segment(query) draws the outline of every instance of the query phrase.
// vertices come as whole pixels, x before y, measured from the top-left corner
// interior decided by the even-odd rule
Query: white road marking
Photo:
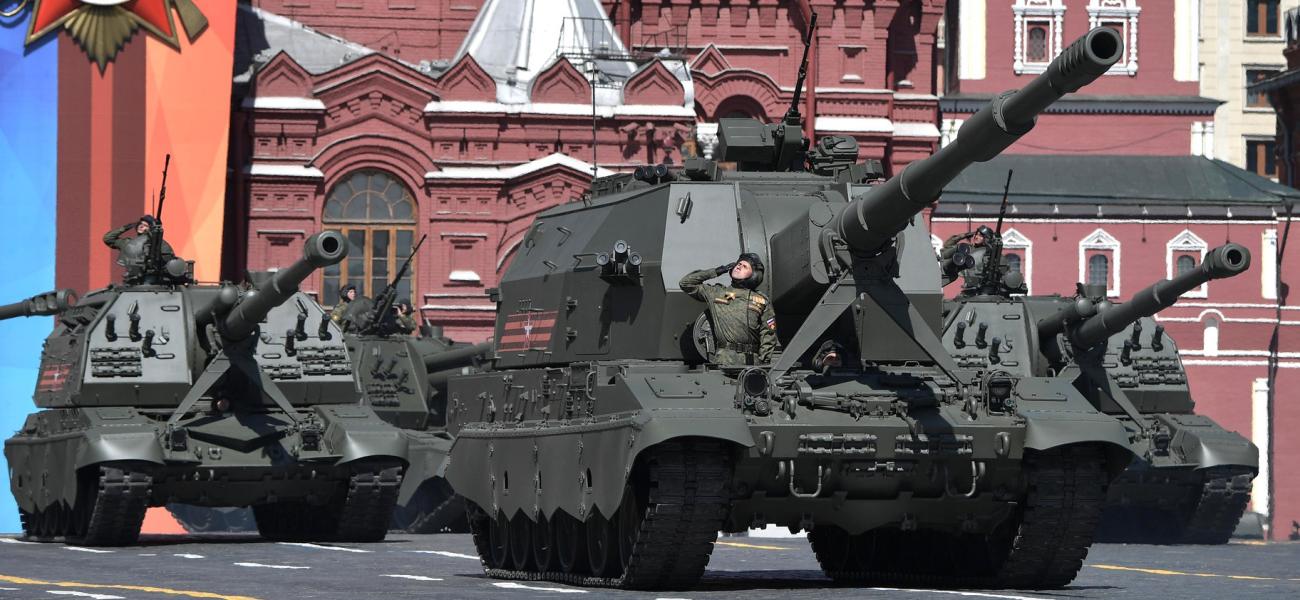
[[[92,548],[72,546],[63,546],[66,550],[100,554],[108,553],[112,553],[115,551]]]
[[[187,559],[201,559],[206,558],[202,555],[186,553],[177,553],[172,556]]]
[[[0,539],[0,543],[17,544],[37,545],[37,542],[32,542],[20,540],[13,538],[5,537]]]
[[[121,596],[104,594],[99,594],[76,591],[50,590],[45,591],[50,594],[90,598],[94,600],[125,600],[125,598]]]
[[[493,585],[500,588],[536,591],[563,593],[589,593],[585,590],[568,588],[556,588],[550,587],[532,586],[511,582],[493,583]]]
[[[0,587],[0,591],[20,591],[20,589],[18,588]]]
[[[395,574],[382,574],[379,576],[384,577],[406,579],[418,581],[443,581],[442,578],[429,577],[417,575]]]
[[[357,553],[370,553],[373,551],[363,549],[343,547],[341,546],[325,545],[310,543],[302,543],[280,542],[277,545],[295,546],[316,549],[339,551]]]
[[[251,562],[237,562],[233,565],[242,567],[259,568],[282,569],[310,569],[310,566],[271,565]]]
[[[406,552],[425,554],[433,554],[447,557],[468,559],[475,560],[479,560],[478,556],[438,550],[413,550]]]
[[[143,553],[138,555],[138,556],[143,557],[154,557],[158,555],[154,553]]]
[[[991,598],[1007,600],[1044,600],[1044,597],[1037,597],[975,592],[951,590],[915,589],[878,587],[868,588],[869,589],[879,591],[906,592],[933,594],[943,594],[956,595],[970,597]]]

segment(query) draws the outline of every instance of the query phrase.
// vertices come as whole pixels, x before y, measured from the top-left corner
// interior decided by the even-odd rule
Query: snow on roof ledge
[[[259,176],[294,177],[320,179],[324,177],[323,172],[318,168],[304,165],[278,164],[254,163],[245,168],[248,175]]]
[[[588,175],[592,170],[591,164],[564,154],[555,153],[526,163],[504,168],[498,167],[447,167],[438,171],[431,171],[425,174],[425,179],[473,179],[506,180],[515,178],[553,166],[564,166]],[[610,170],[598,167],[597,176],[601,177],[613,174]]]

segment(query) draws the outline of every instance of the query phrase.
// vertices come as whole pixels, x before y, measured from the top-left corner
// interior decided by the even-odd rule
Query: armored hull
[[[391,529],[412,533],[469,533],[463,499],[455,494],[445,477],[445,459],[450,450],[452,437],[446,432],[446,379],[452,373],[472,371],[472,364],[483,348],[455,343],[439,337],[415,338],[408,335],[364,335],[348,333],[346,339],[362,391],[363,403],[371,406],[380,418],[398,428],[407,439],[409,468],[400,490]]]
[[[339,235],[327,232],[309,239],[305,258],[255,290],[241,292],[232,286],[181,284],[114,287],[91,294],[77,306],[58,313],[56,329],[46,341],[34,400],[39,409],[4,446],[26,537],[43,541],[58,539],[95,546],[134,543],[147,507],[178,503],[202,506],[251,506],[262,535],[277,539],[332,539],[362,541],[383,539],[406,464],[407,442],[400,432],[358,403],[359,393],[341,333],[309,296],[297,292],[296,285],[315,268],[344,256]]]
[[[1211,279],[1241,274],[1249,265],[1249,252],[1230,243],[1209,255],[1212,262],[1233,253],[1240,258],[1230,264],[1224,261],[1140,292],[1135,303],[1142,303],[1144,295],[1159,299],[1127,318],[1102,298],[1047,296],[968,295],[947,303],[944,344],[963,367],[1041,376],[1054,374],[1069,382],[1096,408],[1123,423],[1135,459],[1110,486],[1098,539],[1117,542],[1226,544],[1248,503],[1251,480],[1258,471],[1258,449],[1245,438],[1196,413],[1176,344],[1150,314],[1173,304],[1179,294],[1165,283],[1194,288]],[[1086,329],[1090,322],[1094,327],[1109,317],[1108,327]]]

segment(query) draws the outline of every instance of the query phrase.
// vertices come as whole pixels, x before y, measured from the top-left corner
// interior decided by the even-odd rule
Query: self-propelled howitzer
[[[1257,471],[1257,450],[1247,439],[1194,412],[1194,402],[1175,342],[1152,316],[1174,305],[1179,296],[1217,279],[1239,275],[1247,270],[1251,258],[1246,248],[1230,243],[1209,251],[1201,265],[1172,279],[1163,280],[1135,294],[1132,300],[1115,306],[1107,300],[1105,286],[1080,286],[1076,296],[963,295],[948,303],[943,341],[962,368],[983,370],[995,377],[1006,375],[1055,375],[1069,383],[1098,409],[1124,424],[1135,459],[1110,486],[1099,537],[1108,541],[1225,543],[1246,507],[1251,479]]]
[[[702,574],[718,530],[737,532],[770,524],[808,530],[823,570],[841,582],[919,581],[929,585],[1056,587],[1072,580],[1091,542],[1106,479],[1128,463],[1127,437],[1118,421],[1097,411],[1067,383],[1050,377],[1008,377],[992,381],[957,367],[936,336],[942,321],[939,273],[924,225],[913,219],[963,166],[996,155],[1032,125],[1032,117],[1062,93],[1096,78],[1118,59],[1123,45],[1113,30],[1097,29],[1078,42],[1025,90],[1001,97],[961,132],[960,144],[914,164],[889,183],[868,185],[879,165],[861,164],[853,138],[820,139],[798,171],[781,158],[800,128],[741,119],[722,119],[716,157],[741,169],[727,172],[711,161],[691,159],[679,171],[657,166],[595,181],[591,197],[541,213],[493,294],[499,308],[490,370],[450,378],[447,429],[455,435],[447,478],[470,503],[476,546],[489,576],[638,588],[689,588]],[[776,311],[772,326],[786,349],[774,363],[734,366],[709,363],[706,307],[681,288],[744,252],[756,254],[768,269],[757,289]],[[718,288],[715,303],[750,302],[748,292]],[[911,559],[934,554],[936,545],[958,560]]]
[[[45,342],[34,400],[39,409],[5,445],[11,485],[28,539],[116,546],[135,542],[147,507],[174,503],[208,506],[252,506],[261,534],[274,539],[378,540],[385,534],[406,459],[406,439],[361,402],[342,333],[318,304],[297,287],[319,268],[343,260],[347,247],[339,232],[327,231],[308,238],[303,256],[256,289],[174,282],[112,287],[97,291],[59,313],[55,329]],[[40,309],[46,312],[59,304],[57,295]]]

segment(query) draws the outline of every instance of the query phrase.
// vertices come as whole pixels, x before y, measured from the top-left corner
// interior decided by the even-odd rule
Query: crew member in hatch
[[[755,253],[742,253],[736,262],[714,268],[699,270],[689,273],[680,280],[679,287],[694,298],[706,302],[715,343],[714,350],[708,358],[711,362],[728,366],[768,364],[777,345],[775,316],[769,298],[756,290],[764,275],[764,265]],[[707,284],[703,282],[730,272],[731,285]]]

